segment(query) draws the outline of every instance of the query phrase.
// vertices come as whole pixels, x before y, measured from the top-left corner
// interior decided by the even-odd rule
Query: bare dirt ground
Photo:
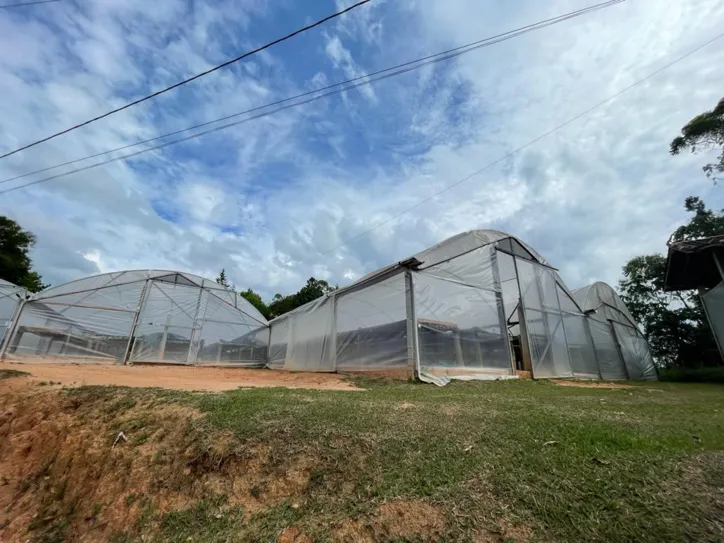
[[[100,365],[25,363],[0,363],[0,369],[17,370],[31,374],[29,380],[59,383],[66,386],[107,385],[138,387],[156,387],[181,390],[216,391],[232,390],[237,388],[276,387],[330,390],[360,390],[350,383],[344,381],[343,375],[327,373],[297,373],[263,369],[196,367],[174,366],[122,366]]]
[[[607,382],[583,381],[575,381],[557,380],[552,381],[557,385],[570,387],[593,388],[607,388],[611,389],[624,388],[632,388],[631,385]]]

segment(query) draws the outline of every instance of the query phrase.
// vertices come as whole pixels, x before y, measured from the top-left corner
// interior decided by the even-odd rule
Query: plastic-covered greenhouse
[[[35,358],[106,363],[145,362],[149,363],[262,365],[266,362],[268,328],[266,319],[248,302],[234,292],[210,280],[186,273],[152,270],[108,273],[79,280],[48,289],[32,296],[22,306],[3,348],[5,359],[22,359]]]
[[[212,281],[186,273],[162,271],[125,271],[96,276],[55,287],[29,297],[14,313],[0,356],[9,359],[43,359],[122,363],[160,363],[259,366],[295,371],[395,373],[442,385],[450,379],[502,379],[516,377],[517,370],[530,372],[534,378],[570,377],[594,379],[656,379],[656,373],[648,345],[622,301],[610,287],[600,282],[571,294],[554,268],[536,251],[515,237],[495,230],[476,230],[459,234],[405,260],[366,275],[352,285],[338,290],[269,322],[242,297]]]
[[[657,379],[657,374],[647,341],[636,325],[635,320],[615,290],[606,283],[598,282],[577,290],[572,293],[581,308],[589,314],[589,325],[599,364],[602,379]]]
[[[605,290],[600,283],[581,291],[585,307],[580,305],[556,272],[539,253],[518,239],[496,230],[478,230],[459,234],[408,259],[367,275],[357,282],[299,308],[270,322],[269,367],[286,370],[399,372],[441,385],[450,379],[494,379],[514,377],[516,369],[530,371],[535,378],[567,377],[588,378],[657,378],[648,347],[620,299],[611,288],[602,299],[613,308],[610,313],[594,293]],[[613,341],[614,353],[626,371],[613,375],[611,343],[602,341],[604,335]]]
[[[15,320],[17,312],[19,309],[22,301],[26,296],[27,292],[21,287],[0,279],[0,353],[1,353],[10,325]]]

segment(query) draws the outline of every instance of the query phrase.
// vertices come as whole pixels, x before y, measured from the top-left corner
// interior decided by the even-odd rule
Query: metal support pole
[[[165,356],[165,352],[168,336],[168,332],[170,324],[172,317],[171,313],[168,313],[166,317],[166,322],[164,326],[164,329],[159,349],[159,360],[163,361]]]
[[[330,339],[328,346],[329,351],[328,354],[329,358],[330,370],[336,372],[337,370],[337,296],[333,293],[330,297],[332,306],[331,311],[332,315],[330,329]]]
[[[17,306],[5,331],[4,340],[0,337],[0,360],[4,359],[7,350],[10,345],[14,335],[16,332],[22,310],[26,302],[22,298]]]
[[[407,334],[408,370],[408,376],[413,379],[418,380],[420,367],[419,350],[419,344],[417,320],[414,292],[414,279],[410,270],[406,270],[405,275]]]
[[[148,290],[148,286],[151,281],[148,278],[145,282],[141,292],[137,309],[134,315],[129,333],[129,338],[122,360],[118,361],[121,364],[130,364],[129,358],[132,353],[132,347],[134,344],[134,340],[138,322],[144,308],[145,308],[146,296]]]
[[[198,326],[201,301],[204,290],[203,288],[199,288],[199,295],[197,301],[197,305],[192,326],[192,330],[190,336],[189,350],[187,354],[187,364],[192,365],[198,363],[198,347],[194,353],[194,337],[197,331],[203,329],[203,322]]]

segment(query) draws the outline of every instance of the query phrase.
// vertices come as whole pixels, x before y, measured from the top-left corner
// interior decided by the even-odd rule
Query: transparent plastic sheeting
[[[606,379],[657,379],[656,371],[647,341],[636,325],[632,315],[614,289],[606,283],[598,282],[572,292],[574,298],[583,309],[590,312],[588,320],[593,337],[602,377]],[[616,347],[616,340],[620,348]],[[613,340],[613,349],[610,347]],[[605,335],[610,336],[610,341]]]
[[[417,316],[417,326],[419,350],[419,372],[421,380],[438,384],[443,384],[452,378],[473,378],[487,375],[512,376],[512,366],[510,349],[504,322],[502,298],[499,292],[469,286],[423,273],[414,274],[414,297]]]
[[[250,303],[220,285],[196,276],[171,272],[147,270],[112,273],[80,280],[43,291],[24,304],[13,336],[8,342],[7,355],[14,356],[61,358],[65,357],[92,362],[124,362],[128,351],[128,361],[191,364],[198,363],[264,366],[267,358],[268,330],[266,321]]]
[[[704,305],[711,328],[715,336],[718,345],[721,353],[724,346],[724,283],[722,282],[701,296]]]
[[[337,371],[377,371],[406,370],[408,362],[407,343],[407,321],[405,277],[402,273],[362,289],[337,296],[336,320],[337,342]]]
[[[26,302],[23,307],[13,335],[9,340],[6,354],[18,357],[45,358],[71,357],[90,362],[112,362],[123,359],[127,346],[134,315],[132,311],[102,309],[90,307],[80,307],[68,305],[57,305],[45,302]]]
[[[289,316],[274,320],[270,324],[269,353],[267,366],[272,369],[284,369],[286,360],[287,348],[289,340]]]
[[[613,330],[610,323],[592,319],[588,321],[594,345],[599,368],[602,379],[607,380],[625,380],[627,377],[623,361],[619,353],[615,338],[613,334]]]
[[[636,380],[653,380],[657,379],[657,374],[647,342],[640,332],[633,327],[616,322],[612,322],[613,326],[623,358],[629,378]]]
[[[271,323],[269,351],[269,367],[276,369],[315,371],[379,371],[404,370],[407,366],[407,324],[405,282],[404,274],[402,273],[363,288],[318,299]]]
[[[5,335],[20,304],[26,293],[24,289],[6,281],[0,280],[0,350],[4,343]]]
[[[562,287],[555,272],[543,266],[522,259],[516,258],[531,355],[533,377],[570,377],[599,378],[599,370],[596,354],[586,318],[581,312],[577,304]]]
[[[609,319],[619,322],[636,327],[636,322],[623,301],[611,286],[603,282],[597,282],[585,287],[573,291],[572,295],[576,301],[584,311],[595,311],[591,316],[599,320],[605,320]]]
[[[289,316],[289,338],[286,355],[285,369],[301,371],[317,371],[322,372],[335,370],[334,297],[323,297],[298,309]]]

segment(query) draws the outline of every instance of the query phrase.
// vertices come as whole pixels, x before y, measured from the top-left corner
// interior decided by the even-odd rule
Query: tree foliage
[[[250,288],[249,288],[244,291],[239,292],[239,295],[244,298],[248,301],[268,320],[271,318],[271,314],[269,308],[260,295]]]
[[[715,174],[724,172],[724,98],[722,98],[713,110],[705,112],[695,117],[681,129],[681,136],[676,137],[671,143],[670,152],[675,155],[687,149],[694,153],[704,150],[716,149],[720,151],[717,162],[707,164],[703,168],[707,176],[716,179]]]
[[[710,366],[722,363],[701,302],[696,291],[676,292],[663,292],[666,268],[666,257],[660,254],[633,257],[623,268],[624,277],[619,283],[622,298],[637,321],[642,324],[654,356],[662,365],[678,367]],[[705,204],[699,197],[690,197],[685,200],[685,209],[693,215],[687,223],[676,230],[670,237],[670,242],[690,240],[716,235],[724,234],[724,210],[717,212],[706,208]]]
[[[277,293],[268,307],[272,317],[277,317],[291,311],[324,295],[338,288],[337,286],[331,287],[327,281],[323,280],[319,280],[312,277],[307,282],[297,293],[285,296]]]
[[[227,288],[234,289],[233,285],[229,282],[227,277],[225,273],[225,269],[222,269],[219,275],[219,276],[216,277],[215,282]]]
[[[31,292],[37,292],[49,287],[42,282],[42,277],[36,272],[32,270],[32,262],[29,256],[29,250],[36,244],[36,237],[30,232],[22,229],[18,223],[4,216],[0,216],[0,278],[25,288]]]
[[[288,295],[276,294],[268,304],[264,302],[260,294],[249,288],[238,293],[243,297],[262,313],[265,318],[269,320],[289,312],[301,306],[325,295],[337,289],[337,286],[330,286],[328,282],[324,280],[319,280],[312,277],[296,293]],[[221,279],[225,280],[225,274],[223,270],[217,280],[221,285]]]

